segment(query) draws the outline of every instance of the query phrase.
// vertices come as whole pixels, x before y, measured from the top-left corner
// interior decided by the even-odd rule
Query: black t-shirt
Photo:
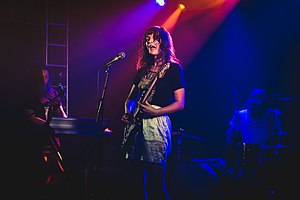
[[[174,91],[181,88],[185,88],[184,73],[182,68],[180,64],[171,62],[170,65],[169,69],[168,69],[163,77],[158,79],[156,84],[153,89],[153,95],[150,101],[148,100],[150,104],[157,105],[157,106],[164,107],[168,105],[174,101]],[[139,83],[143,74],[142,70],[139,70],[134,80],[134,84],[138,86]]]

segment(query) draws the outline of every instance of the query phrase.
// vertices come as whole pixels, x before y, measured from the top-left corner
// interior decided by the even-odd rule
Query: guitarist
[[[49,126],[52,116],[67,118],[67,115],[62,107],[61,94],[63,91],[56,90],[52,85],[50,81],[50,77],[48,67],[41,65],[33,65],[29,72],[29,73],[24,92],[24,109],[27,120],[28,135],[26,145],[28,145],[30,149],[35,150],[29,155],[36,156],[32,158],[36,164],[37,170],[34,172],[37,177],[37,184],[40,184],[40,189],[43,185],[52,184],[58,184],[64,169],[62,165],[58,162],[60,158],[56,155],[57,151],[56,151],[60,146],[60,142],[58,137],[55,137],[54,129]]]
[[[130,174],[129,180],[133,180],[131,189],[135,190],[128,193],[134,195],[131,199],[169,199],[166,184],[166,164],[171,148],[171,140],[172,126],[171,121],[168,115],[183,110],[185,102],[185,86],[183,70],[179,60],[176,57],[171,34],[163,27],[155,26],[148,29],[144,34],[141,49],[140,47],[137,65],[137,73],[133,81],[133,85],[125,102],[125,112],[121,119],[125,124],[124,133],[124,137],[122,145],[128,165]]]

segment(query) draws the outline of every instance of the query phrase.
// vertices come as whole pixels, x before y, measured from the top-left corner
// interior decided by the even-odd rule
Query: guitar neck
[[[145,103],[149,96],[151,91],[152,91],[153,88],[158,79],[158,78],[159,77],[155,76],[149,85],[145,90],[143,94],[138,102],[141,103]]]
[[[149,96],[152,90],[158,79],[163,77],[167,69],[169,68],[170,64],[171,63],[168,63],[166,64],[160,68],[156,75],[151,81],[146,88],[142,94],[138,102],[143,104],[144,103],[145,103]],[[137,114],[141,113],[138,105],[133,115],[133,118],[136,119]]]

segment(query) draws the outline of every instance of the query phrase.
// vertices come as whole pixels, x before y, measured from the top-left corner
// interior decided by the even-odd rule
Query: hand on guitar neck
[[[131,123],[132,121],[133,116],[132,113],[126,113],[122,116],[121,121],[127,124]]]

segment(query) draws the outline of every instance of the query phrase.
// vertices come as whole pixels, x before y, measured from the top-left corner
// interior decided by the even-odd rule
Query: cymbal
[[[172,132],[173,135],[178,135],[178,136],[187,138],[196,140],[201,141],[205,141],[205,139],[195,136],[186,134],[180,131],[176,132]]]
[[[295,147],[293,146],[289,146],[279,144],[272,146],[267,146],[269,145],[265,146],[262,146],[262,149],[290,149]]]
[[[288,96],[281,94],[276,93],[272,95],[272,100],[275,101],[289,101],[297,99],[296,98],[289,96]]]

